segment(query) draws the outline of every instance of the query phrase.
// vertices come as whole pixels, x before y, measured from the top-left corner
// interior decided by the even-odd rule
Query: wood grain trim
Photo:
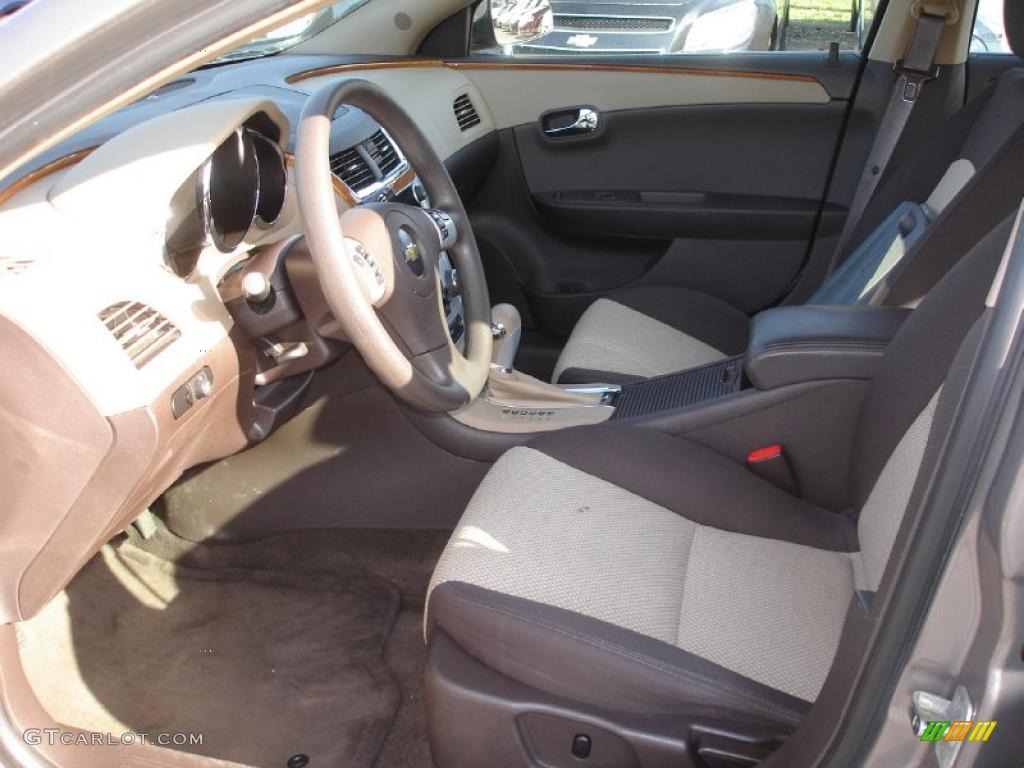
[[[439,68],[445,66],[445,62],[439,59],[423,59],[419,60],[404,60],[342,64],[301,71],[286,77],[286,83],[293,84],[309,79],[343,73],[371,70],[417,68]]]
[[[396,193],[396,194],[402,191],[416,179],[416,174],[414,169],[410,166],[389,185],[392,191]]]
[[[95,151],[99,147],[90,147],[59,158],[36,169],[15,181],[9,186],[0,192],[0,205],[2,205],[25,189],[46,177],[78,163]]]
[[[342,199],[348,207],[352,207],[359,204],[349,187],[336,176],[332,172],[331,179],[336,195]],[[294,167],[294,155],[290,153],[285,153],[285,159],[286,167],[290,169]]]
[[[579,71],[590,72],[695,76],[749,79],[759,79],[820,84],[816,77],[807,75],[758,71],[749,71],[643,65],[591,64],[583,63],[576,64],[558,63],[523,62],[514,63],[473,61],[471,62],[446,62],[444,66],[456,70],[496,70],[552,72],[556,71],[575,72]]]
[[[450,69],[472,71],[493,70],[535,72],[596,72],[638,74],[655,74],[681,76],[695,76],[769,80],[820,84],[817,78],[808,75],[759,71],[748,71],[650,65],[579,63],[561,63],[486,61],[446,61],[432,60],[407,60],[384,62],[368,62],[353,64],[343,64],[298,72],[285,79],[289,83],[335,74],[381,69],[424,68],[436,68],[445,67]]]
[[[344,201],[347,206],[352,207],[358,205],[358,201],[348,186],[332,173],[331,178],[336,195],[340,197]]]

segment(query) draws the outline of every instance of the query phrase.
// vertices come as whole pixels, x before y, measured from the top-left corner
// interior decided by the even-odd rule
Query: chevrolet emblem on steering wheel
[[[420,258],[420,250],[417,244],[413,242],[407,245],[404,251],[404,255],[407,263],[411,264],[418,261]]]

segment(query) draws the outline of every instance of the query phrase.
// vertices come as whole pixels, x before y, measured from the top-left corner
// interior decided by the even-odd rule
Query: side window
[[[1007,54],[1012,53],[1005,35],[1003,12],[1004,0],[985,0],[979,0],[977,13],[973,30],[970,48],[971,53],[984,53]],[[1020,0],[1005,0],[1009,2],[1017,2]]]
[[[501,47],[493,45],[493,38],[479,32],[487,22],[488,0],[482,0],[475,9],[472,53],[510,56],[575,55],[646,55],[756,51],[827,51],[832,43],[838,43],[841,50],[859,50],[872,21],[877,0],[618,0],[550,0],[554,24],[550,32],[528,42]]]

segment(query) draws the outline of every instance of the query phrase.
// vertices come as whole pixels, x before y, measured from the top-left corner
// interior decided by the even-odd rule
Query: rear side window
[[[985,0],[979,0],[978,8],[972,35],[970,51],[974,53],[1008,54],[1012,53],[1007,41],[1005,33],[1003,13],[1004,0]],[[1018,2],[1021,0],[1005,0],[1009,2]]]
[[[728,53],[748,51],[827,51],[833,42],[843,50],[859,50],[873,18],[876,0],[550,0],[554,16],[554,27],[551,32],[529,42],[502,48],[488,45],[486,35],[474,35],[473,52],[505,56],[580,55],[644,55]],[[476,7],[474,28],[477,32],[486,18],[488,0],[484,0]]]

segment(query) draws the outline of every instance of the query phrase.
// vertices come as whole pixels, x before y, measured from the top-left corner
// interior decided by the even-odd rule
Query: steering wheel
[[[483,267],[467,215],[450,176],[419,128],[399,105],[374,84],[357,78],[324,86],[309,97],[300,117],[295,158],[299,210],[303,216],[309,248],[328,305],[348,340],[358,349],[368,366],[395,395],[419,409],[438,412],[457,410],[475,398],[486,383],[492,352],[490,307]],[[359,108],[376,120],[394,139],[424,185],[434,210],[393,202],[370,202],[338,213],[329,160],[331,121],[341,104]],[[453,259],[461,286],[465,327],[465,354],[453,343],[444,313],[438,259],[445,249]]]

